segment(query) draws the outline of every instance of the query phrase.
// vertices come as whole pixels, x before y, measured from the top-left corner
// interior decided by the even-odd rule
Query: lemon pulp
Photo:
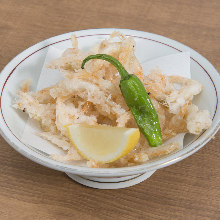
[[[68,130],[70,140],[74,146],[82,156],[86,159],[90,160],[94,160],[100,163],[105,163],[112,162],[127,154],[135,147],[138,142],[140,135],[139,129],[135,128],[127,128],[104,126],[94,126],[86,125],[74,124],[72,125],[68,125],[66,126]]]

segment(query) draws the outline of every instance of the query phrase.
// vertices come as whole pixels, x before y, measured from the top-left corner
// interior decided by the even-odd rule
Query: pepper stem
[[[84,69],[85,63],[92,59],[101,59],[109,62],[116,67],[116,68],[121,76],[121,79],[124,80],[129,78],[130,76],[130,75],[125,69],[119,61],[113,57],[109,55],[103,54],[97,54],[95,55],[91,55],[85,58],[82,63],[81,68]]]

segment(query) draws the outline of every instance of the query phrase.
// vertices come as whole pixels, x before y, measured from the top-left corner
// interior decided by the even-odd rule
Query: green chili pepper
[[[129,74],[118,60],[113,57],[109,55],[103,54],[98,54],[94,55],[91,55],[83,60],[81,68],[83,69],[86,62],[92,59],[101,59],[109,62],[115,66],[121,76],[120,87],[123,96],[134,117],[139,128],[148,141],[150,146],[155,147],[162,144],[162,139],[161,130],[159,122],[157,113],[142,83],[136,75]]]

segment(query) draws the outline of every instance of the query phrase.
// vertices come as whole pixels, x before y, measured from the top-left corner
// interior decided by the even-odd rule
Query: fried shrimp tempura
[[[42,130],[39,136],[49,141],[63,150],[66,155],[51,155],[53,159],[60,161],[83,160],[69,140],[65,125],[70,124],[79,123],[93,125],[106,125],[122,127],[137,127],[136,123],[123,98],[119,86],[120,77],[115,67],[106,61],[100,60],[92,60],[88,62],[84,69],[81,69],[81,64],[84,58],[92,54],[102,53],[110,55],[119,60],[129,73],[137,75],[144,84],[147,92],[150,92],[150,97],[158,115],[162,133],[163,141],[168,140],[180,133],[186,133],[199,134],[205,129],[209,128],[211,124],[210,116],[208,110],[200,110],[192,102],[193,97],[201,92],[203,86],[197,81],[178,76],[165,76],[159,71],[155,71],[145,77],[142,68],[134,53],[135,51],[135,40],[131,37],[126,37],[118,32],[113,32],[108,39],[104,40],[87,53],[78,48],[78,42],[75,35],[72,36],[72,47],[65,50],[61,57],[48,64],[48,68],[60,70],[65,78],[55,85],[36,92],[29,92],[30,81],[24,82],[18,95],[18,99],[14,105],[14,107],[27,113],[29,117],[35,119],[40,123]],[[88,167],[114,167],[133,166],[171,153],[180,149],[180,145],[176,142],[162,145],[156,148],[150,148],[147,141],[142,134],[139,141],[133,151],[112,163],[99,165],[96,161],[87,161]]]

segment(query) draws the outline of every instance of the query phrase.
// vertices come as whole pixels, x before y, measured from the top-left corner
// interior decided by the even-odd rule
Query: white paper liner
[[[190,69],[190,52],[183,52],[181,53],[173,54],[166,56],[162,57],[142,63],[143,70],[145,75],[150,73],[152,69],[157,69],[157,68],[161,69],[163,74],[170,75],[177,75],[189,78],[191,78]],[[33,147],[48,154],[57,154],[64,155],[64,151],[47,141],[37,135],[37,133],[42,132],[39,125],[36,121],[32,119],[28,119],[21,139],[24,143],[28,144]],[[50,46],[47,53],[45,60],[44,65],[41,72],[37,86],[37,91],[47,87],[54,85],[59,81],[63,79],[63,75],[57,70],[46,69],[46,64],[47,64],[56,58],[60,57],[63,51],[60,50],[52,46]],[[163,143],[170,143],[176,141],[179,143],[181,148],[183,148],[183,141],[185,133],[177,135],[173,138]]]

